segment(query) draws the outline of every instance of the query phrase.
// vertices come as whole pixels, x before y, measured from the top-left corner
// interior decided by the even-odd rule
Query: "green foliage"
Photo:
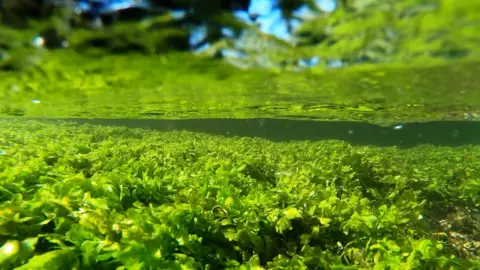
[[[409,149],[364,147],[355,147],[339,141],[274,143],[262,139],[226,138],[186,132],[172,132],[164,133],[134,129],[89,126],[66,123],[50,124],[33,121],[1,120],[0,136],[4,151],[0,159],[0,264],[2,269],[304,269],[473,269],[479,265],[478,257],[480,216],[478,205],[479,159],[472,159],[480,150],[478,146],[467,146],[460,148],[421,146]]]
[[[477,62],[453,62],[448,65],[384,66],[366,70],[356,69],[328,71],[319,74],[260,70],[239,70],[217,60],[205,59],[187,54],[170,54],[153,56],[137,55],[82,55],[67,49],[58,51],[42,51],[43,59],[39,65],[34,65],[19,72],[0,72],[0,116],[50,117],[67,118],[75,117],[88,118],[227,118],[231,117],[244,118],[283,117],[334,120],[358,120],[385,124],[385,120],[392,122],[411,122],[446,119],[463,121],[466,111],[477,117],[480,99],[480,79],[477,75],[480,69]]]
[[[480,40],[477,34],[480,30],[479,1],[430,0],[426,1],[407,0],[374,1],[366,0],[351,0],[347,5],[331,14],[317,17],[304,23],[298,33],[305,38],[300,42],[306,45],[305,50],[313,54],[343,59],[353,62],[363,58],[369,62],[401,62],[406,63],[430,61],[437,58],[471,57],[478,58],[480,53]],[[324,41],[312,47],[313,40],[323,35]]]
[[[329,60],[340,59],[348,65],[388,63],[440,63],[453,58],[480,59],[480,40],[477,34],[480,30],[479,1],[429,0],[388,0],[384,1],[362,0],[344,0],[334,12],[328,13],[318,10],[312,18],[302,18],[300,26],[289,41],[282,40],[261,32],[258,26],[244,23],[235,18],[230,12],[220,10],[219,2],[206,4],[201,1],[193,1],[190,7],[194,14],[192,18],[205,24],[209,30],[207,40],[212,46],[201,54],[218,57],[221,49],[234,49],[246,54],[246,58],[231,57],[226,60],[240,67],[259,67],[275,69],[299,70],[298,61],[316,56],[321,58],[320,64],[313,70],[322,70],[326,68]],[[26,51],[35,35],[46,28],[56,29],[60,34],[68,37],[70,47],[83,53],[120,54],[142,53],[148,55],[165,53],[171,51],[185,51],[189,49],[188,40],[190,35],[187,24],[183,23],[164,13],[146,19],[139,23],[123,22],[119,21],[105,29],[88,30],[70,26],[68,22],[75,19],[67,9],[61,8],[42,12],[43,17],[19,19],[30,28],[8,36],[4,34],[13,30],[0,25],[0,45],[4,45],[5,40],[28,41],[17,49],[9,49],[9,61],[0,56],[0,69],[22,69],[32,65],[32,59],[25,57]],[[279,2],[283,13],[289,19],[293,18],[292,10],[304,3],[314,7],[311,0]],[[237,33],[244,33],[236,38],[224,37],[220,33],[222,27],[227,27]],[[5,9],[4,15],[14,10],[21,13],[23,8]],[[22,2],[10,1],[20,6]],[[14,17],[20,14],[10,14]]]

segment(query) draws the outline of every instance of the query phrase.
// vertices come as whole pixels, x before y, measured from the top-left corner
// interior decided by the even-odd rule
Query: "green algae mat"
[[[184,131],[163,132],[131,128],[98,126],[66,122],[52,123],[21,119],[0,119],[0,240],[0,269],[11,269],[298,269],[479,269],[480,231],[480,146],[445,147],[422,145],[410,148],[359,146],[336,140],[275,142],[257,138],[235,137],[231,138]]]
[[[255,118],[262,117],[300,119],[361,121],[387,125],[400,122],[421,122],[437,120],[474,120],[480,117],[480,62],[471,60],[411,65],[379,65],[375,67],[354,67],[341,70],[313,70],[301,72],[274,70],[240,70],[218,60],[205,59],[186,54],[172,54],[151,56],[139,55],[102,55],[90,54],[82,55],[67,50],[54,52],[45,51],[37,52],[36,58],[43,59],[20,71],[0,71],[0,117],[91,118],[171,119],[198,118]]]

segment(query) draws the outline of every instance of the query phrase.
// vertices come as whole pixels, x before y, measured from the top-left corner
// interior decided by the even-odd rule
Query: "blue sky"
[[[247,11],[234,11],[234,16],[245,23],[251,24],[256,23],[261,31],[288,42],[293,42],[292,38],[292,34],[289,28],[294,30],[300,26],[301,21],[297,19],[288,19],[284,17],[281,10],[278,5],[278,0],[252,0],[250,5]],[[315,4],[318,10],[325,12],[333,12],[337,7],[336,0],[316,0]],[[314,17],[317,11],[310,9],[306,4],[293,11],[295,16],[304,19]],[[191,42],[194,44],[201,41],[206,35],[206,28],[202,26],[192,31]],[[319,64],[320,60],[317,56],[310,59],[299,59],[299,67],[310,67]],[[231,49],[223,51],[223,54],[228,57],[241,58],[248,57],[243,53]],[[332,60],[328,62],[328,66],[335,68],[342,67],[344,62],[338,60]],[[224,33],[227,37],[230,33],[229,29],[223,29]],[[241,42],[236,42],[237,45],[240,49],[242,46]],[[199,49],[202,50],[210,46],[207,44]],[[251,20],[254,16],[255,21]]]
[[[281,10],[278,5],[278,0],[251,0],[248,10],[244,11],[241,10],[233,12],[234,16],[245,23],[251,24],[256,23],[262,32],[273,35],[280,39],[287,41],[291,41],[292,36],[289,27],[293,30],[300,26],[301,22],[297,19],[293,19],[287,20],[283,15]],[[337,6],[336,0],[316,0],[315,4],[318,9],[327,12],[331,12],[335,10]],[[201,41],[206,35],[206,29],[204,26],[200,26],[192,31],[192,36],[190,42],[193,46]],[[306,19],[315,15],[315,11],[310,9],[307,5],[304,5],[294,11],[294,15]],[[176,16],[181,16],[182,11],[171,12]],[[227,35],[231,32],[227,29],[223,29],[223,32]],[[252,20],[252,17],[256,17],[255,21]]]

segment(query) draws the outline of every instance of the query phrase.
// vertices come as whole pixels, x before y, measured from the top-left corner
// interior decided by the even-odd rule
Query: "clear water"
[[[262,138],[277,142],[300,141],[342,140],[355,145],[388,146],[411,147],[424,144],[442,146],[480,145],[480,121],[434,121],[415,123],[409,123],[383,127],[378,125],[365,122],[351,121],[328,121],[298,120],[267,118],[251,119],[194,119],[166,120],[156,119],[152,120],[140,119],[87,119],[69,118],[56,121],[67,121],[79,124],[85,124],[105,126],[114,126],[155,130],[165,132],[169,131],[180,130],[232,137]],[[37,119],[46,122],[55,123],[55,120]]]
[[[0,137],[0,262],[10,268],[24,264],[27,269],[39,269],[48,263],[60,269],[89,269],[125,267],[131,269],[216,269],[263,266],[269,269],[325,269],[362,266],[366,269],[395,265],[399,269],[439,269],[440,265],[458,265],[459,269],[478,269],[480,244],[480,121],[480,85],[478,62],[418,67],[393,67],[369,70],[336,70],[318,74],[256,71],[236,71],[216,62],[183,62],[187,59],[113,57],[97,60],[54,56],[40,68],[17,74],[2,73]]]

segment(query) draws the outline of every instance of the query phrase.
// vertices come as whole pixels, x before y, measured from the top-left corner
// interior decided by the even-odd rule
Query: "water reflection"
[[[125,126],[131,128],[144,128],[165,131],[182,130],[205,133],[230,137],[234,136],[263,138],[275,141],[309,140],[313,141],[334,139],[347,141],[355,145],[365,145],[411,147],[421,144],[428,144],[442,146],[457,146],[473,144],[480,144],[480,122],[465,121],[440,121],[421,123],[411,123],[393,126],[383,127],[371,123],[348,121],[315,121],[260,118],[256,119],[199,119],[165,120],[117,119],[61,119],[83,124],[118,126]],[[57,121],[55,120],[43,120],[47,121]]]

